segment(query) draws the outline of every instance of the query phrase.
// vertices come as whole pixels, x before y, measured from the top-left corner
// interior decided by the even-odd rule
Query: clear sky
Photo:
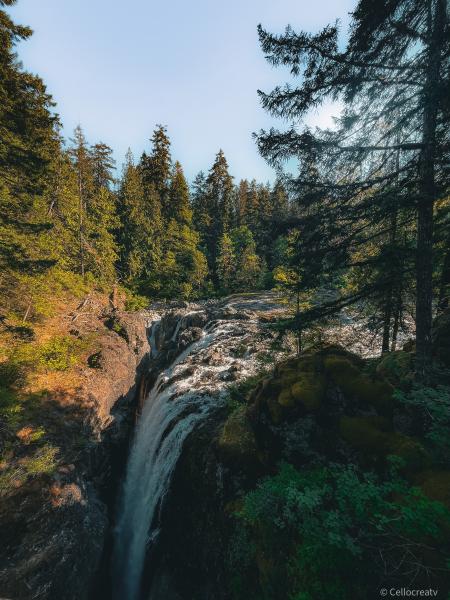
[[[136,156],[149,147],[148,139],[156,123],[167,124],[174,157],[182,163],[187,176],[191,179],[201,169],[209,169],[219,148],[223,148],[235,178],[273,179],[272,171],[258,154],[251,133],[274,124],[258,103],[257,88],[267,91],[288,80],[288,71],[273,68],[266,62],[259,47],[256,29],[258,22],[271,31],[281,32],[288,23],[298,30],[314,31],[339,18],[345,32],[348,22],[348,14],[355,6],[355,0],[102,0],[20,0],[10,11],[15,20],[33,27],[34,36],[19,46],[19,56],[28,70],[38,73],[44,80],[57,103],[67,137],[79,122],[91,143],[103,141],[113,147],[119,165],[129,146]],[[328,124],[331,112],[325,109],[310,118],[312,123]]]

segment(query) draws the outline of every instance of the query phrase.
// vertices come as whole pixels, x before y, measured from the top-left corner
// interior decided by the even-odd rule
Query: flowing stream
[[[160,373],[144,404],[136,429],[129,457],[117,524],[113,557],[113,600],[141,600],[141,581],[147,552],[157,540],[159,531],[159,513],[170,484],[172,474],[182,451],[184,441],[200,421],[225,402],[225,390],[231,380],[241,379],[255,372],[258,367],[256,350],[261,350],[271,341],[272,335],[262,330],[258,323],[257,312],[274,310],[272,298],[252,299],[227,304],[225,314],[219,310],[205,318],[207,323],[195,341],[182,351],[168,367]],[[168,342],[173,345],[189,324],[190,311],[180,317],[173,331],[168,334]],[[158,329],[164,325],[163,320],[153,324],[151,331],[152,360],[156,358],[155,346]]]

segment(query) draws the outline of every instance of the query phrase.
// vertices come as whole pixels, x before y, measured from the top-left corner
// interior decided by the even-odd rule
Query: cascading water
[[[159,510],[170,485],[171,476],[182,451],[183,443],[198,423],[216,408],[222,405],[230,367],[239,372],[239,377],[251,374],[256,367],[254,358],[246,354],[240,358],[235,357],[236,344],[255,341],[258,334],[257,320],[213,320],[203,332],[202,337],[181,353],[170,366],[160,374],[145,402],[136,430],[129,458],[120,511],[116,530],[113,560],[113,600],[139,600],[143,567],[147,552],[158,536]],[[169,340],[173,342],[184,325],[182,316]],[[159,321],[153,325],[151,334],[154,342],[156,330],[160,325]],[[212,359],[220,354],[220,360]]]

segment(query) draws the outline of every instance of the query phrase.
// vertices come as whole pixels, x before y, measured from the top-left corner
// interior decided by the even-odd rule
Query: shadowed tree
[[[292,156],[303,157],[312,151],[318,156],[319,168],[324,179],[322,187],[327,190],[331,199],[327,209],[337,205],[345,214],[347,221],[364,218],[369,210],[372,221],[377,217],[372,202],[364,203],[364,190],[375,189],[377,193],[369,197],[377,201],[385,220],[391,208],[383,191],[395,180],[407,191],[410,215],[417,212],[416,295],[417,356],[417,375],[424,378],[431,362],[432,286],[433,262],[433,210],[435,201],[448,187],[449,113],[449,26],[446,0],[384,0],[374,3],[369,0],[361,0],[353,13],[350,36],[347,46],[343,51],[339,51],[337,26],[328,26],[318,34],[296,33],[289,27],[282,36],[274,36],[259,28],[259,34],[263,50],[271,64],[289,66],[293,75],[303,74],[301,87],[276,88],[271,94],[261,94],[263,105],[274,115],[297,120],[327,99],[344,101],[345,107],[336,132],[291,129],[283,134],[274,130],[258,135],[259,150],[275,164]],[[399,151],[401,155],[398,168],[386,168],[393,155]],[[348,239],[355,233],[353,227],[339,235]],[[299,193],[305,182],[299,179],[296,186]]]

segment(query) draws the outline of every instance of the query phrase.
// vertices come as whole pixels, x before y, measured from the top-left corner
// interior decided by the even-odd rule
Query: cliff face
[[[134,422],[140,383],[147,364],[149,347],[147,328],[152,318],[151,313],[129,313],[115,309],[98,298],[88,300],[76,310],[57,318],[58,334],[62,333],[75,344],[82,340],[87,349],[77,365],[61,374],[46,374],[47,386],[40,394],[23,427],[14,433],[8,432],[10,445],[21,434],[24,442],[13,457],[18,473],[33,443],[33,434],[43,429],[57,451],[55,466],[48,469],[42,468],[24,479],[11,480],[9,487],[0,499],[0,524],[2,544],[0,550],[0,596],[16,600],[45,599],[83,600],[92,594],[109,534],[110,514],[119,477],[124,467],[129,438]]]

